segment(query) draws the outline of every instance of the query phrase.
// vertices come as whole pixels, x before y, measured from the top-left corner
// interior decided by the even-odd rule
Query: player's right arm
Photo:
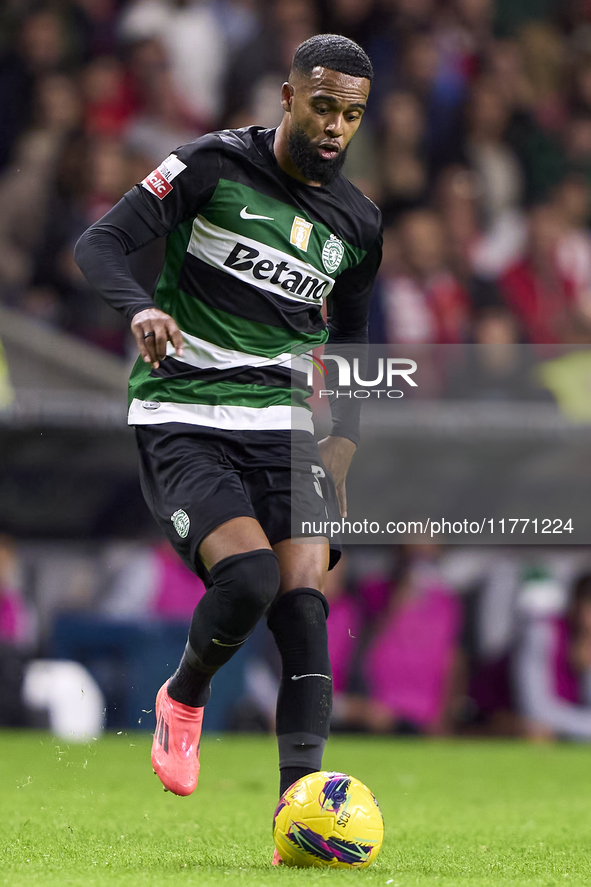
[[[183,221],[196,215],[198,207],[208,201],[219,181],[221,160],[219,139],[215,136],[209,135],[177,150],[139,184],[130,191],[107,213],[84,233],[75,246],[74,257],[89,282],[111,306],[128,317],[141,357],[156,369],[166,354],[167,342],[171,342],[178,356],[182,356],[182,335],[174,319],[156,306],[151,296],[134,280],[127,258],[129,254],[166,235]]]
[[[129,254],[156,239],[158,235],[135,210],[131,202],[125,197],[82,235],[75,247],[74,257],[89,283],[101,294],[109,304],[128,317],[139,352],[142,358],[156,369],[165,355],[167,341],[171,341],[180,357],[182,350],[182,337],[174,319],[158,308],[151,297],[133,278],[127,259]]]

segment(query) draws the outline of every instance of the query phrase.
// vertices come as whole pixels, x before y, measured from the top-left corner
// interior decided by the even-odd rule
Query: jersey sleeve
[[[195,216],[201,206],[208,202],[215,190],[219,181],[222,161],[222,141],[216,134],[209,134],[189,144],[176,149],[124,197],[154,231],[157,236],[164,236],[184,221]]]
[[[126,256],[172,231],[180,223],[196,215],[200,207],[208,201],[217,187],[222,163],[220,139],[213,133],[190,144],[177,149],[139,184],[132,189],[108,212],[85,232],[76,244],[74,256],[89,283],[113,307],[131,320],[138,312],[155,305],[151,297],[134,279]]]
[[[360,377],[364,378],[367,359],[369,304],[382,253],[382,232],[380,227],[379,233],[362,261],[339,276],[333,288],[329,302],[329,316],[328,320],[329,336],[325,350],[326,356],[332,353],[344,356],[352,367],[354,358],[359,361]],[[329,361],[327,367],[327,388],[335,393],[329,397],[332,417],[332,435],[346,438],[357,444],[359,439],[361,399],[338,395],[338,367],[335,361]]]

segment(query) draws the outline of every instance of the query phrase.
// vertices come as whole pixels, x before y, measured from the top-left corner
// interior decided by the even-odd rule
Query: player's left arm
[[[332,434],[319,442],[319,450],[323,463],[332,476],[334,481],[341,515],[347,518],[346,478],[351,461],[356,450],[357,445],[347,438],[333,435]]]
[[[369,303],[382,254],[382,234],[381,229],[363,260],[356,266],[347,270],[337,279],[329,301],[329,336],[325,352],[326,356],[332,352],[344,356],[358,357],[362,371],[367,356]],[[359,399],[333,397],[331,401],[332,427],[330,435],[319,443],[320,454],[326,467],[333,477],[342,516],[347,517],[346,477],[360,438],[360,411],[361,403]],[[337,363],[329,360],[327,386],[331,391],[337,388]]]

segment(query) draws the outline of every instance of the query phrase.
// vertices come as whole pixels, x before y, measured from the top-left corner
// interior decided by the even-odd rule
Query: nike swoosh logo
[[[262,215],[257,214],[249,213],[246,205],[240,212],[240,218],[247,220],[265,220],[274,221],[274,217],[269,217]]]
[[[223,647],[235,647],[240,646],[246,642],[244,640],[235,644],[227,644],[220,641],[218,639],[212,638],[212,642],[217,645]]]
[[[314,674],[308,674],[293,676],[291,678],[292,681],[297,681],[309,677],[320,677],[324,678],[328,680],[332,680],[331,676],[329,676],[322,674],[312,673]]]

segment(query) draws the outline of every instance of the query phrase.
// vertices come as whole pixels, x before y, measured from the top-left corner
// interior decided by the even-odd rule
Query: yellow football
[[[376,858],[382,845],[384,830],[383,818],[378,802],[370,790],[358,780],[344,773],[322,771],[309,774],[296,782],[282,795],[273,817],[273,837],[279,854],[286,865],[304,867],[363,868],[369,866]]]

